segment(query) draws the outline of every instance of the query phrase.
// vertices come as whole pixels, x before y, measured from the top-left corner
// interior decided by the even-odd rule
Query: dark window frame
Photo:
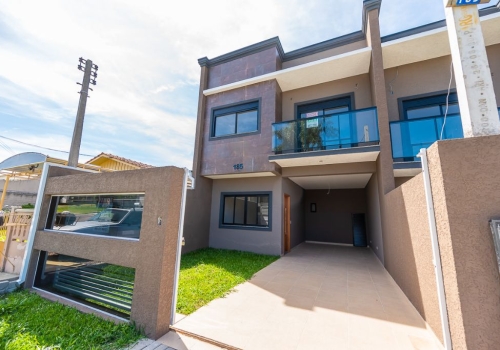
[[[423,119],[419,118],[407,119],[407,110],[412,108],[419,107],[432,106],[441,105],[446,103],[446,97],[448,94],[448,90],[443,90],[434,92],[398,98],[399,120],[412,120]],[[456,89],[450,89],[450,93],[449,104],[458,103],[458,99]],[[433,117],[426,117],[429,118],[435,118]]]
[[[259,231],[272,231],[272,192],[268,191],[243,191],[241,192],[221,192],[220,200],[219,213],[219,228],[226,229],[246,230]],[[225,224],[224,221],[225,197],[258,197],[260,196],[268,196],[268,225],[266,226],[251,225],[241,224]],[[246,222],[247,200],[246,198],[244,211],[245,213],[245,220]]]
[[[311,100],[300,102],[294,104],[294,119],[301,119],[300,116],[299,109],[309,105],[317,105],[337,100],[345,99],[350,98],[349,105],[350,111],[356,110],[355,105],[355,96],[354,92],[344,94],[336,95],[318,99]]]
[[[220,106],[215,107],[211,108],[210,115],[210,128],[209,139],[210,141],[215,140],[238,137],[242,137],[251,135],[260,134],[261,130],[261,98],[258,98]],[[237,130],[237,113],[249,112],[247,111],[257,110],[257,130],[249,132],[241,133],[228,134],[219,136],[215,136],[216,118],[231,114],[236,114],[235,127]]]

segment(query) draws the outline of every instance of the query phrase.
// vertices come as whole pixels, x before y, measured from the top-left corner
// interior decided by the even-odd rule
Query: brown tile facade
[[[232,165],[243,164],[243,168],[240,172],[276,172],[279,168],[273,163],[269,162],[268,157],[272,152],[272,124],[281,117],[279,106],[281,105],[281,95],[278,83],[274,80],[256,84],[207,97],[207,103],[203,141],[201,175],[204,176],[236,173]],[[210,139],[212,110],[218,107],[256,99],[260,100],[260,133],[217,139]]]
[[[223,85],[273,72],[281,69],[281,60],[277,50],[274,46],[265,50],[221,64],[209,68],[208,88],[214,88]]]

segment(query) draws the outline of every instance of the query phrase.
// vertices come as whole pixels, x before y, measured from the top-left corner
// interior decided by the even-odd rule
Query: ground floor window
[[[135,269],[56,253],[41,251],[35,277],[34,286],[43,290],[54,293],[109,313],[115,314],[121,317],[130,318],[135,277]]]
[[[264,193],[226,194],[222,194],[221,207],[221,224],[224,226],[242,226],[247,227],[270,228],[270,193]]]

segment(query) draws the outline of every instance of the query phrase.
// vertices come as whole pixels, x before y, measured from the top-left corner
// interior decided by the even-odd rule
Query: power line
[[[15,142],[25,145],[35,147],[52,151],[64,153],[68,154],[69,152],[67,151],[59,150],[51,148],[45,147],[27,143],[22,141],[17,140],[0,135],[0,139],[1,138]],[[93,157],[95,155],[83,154],[80,153],[80,155],[85,156]]]

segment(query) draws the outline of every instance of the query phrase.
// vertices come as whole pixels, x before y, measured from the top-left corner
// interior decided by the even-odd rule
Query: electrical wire
[[[447,95],[446,100],[446,107],[443,122],[443,124],[440,136],[440,140],[444,139],[443,138],[444,129],[446,124],[446,120],[448,112],[449,104],[449,97],[451,89],[451,85],[453,77],[453,61],[451,61],[450,68],[450,78]]]
[[[0,140],[0,147],[4,149],[6,151],[12,154],[15,154],[13,150],[4,142]]]
[[[52,151],[64,153],[69,154],[69,151],[58,150],[56,149],[40,146],[32,144],[17,140],[7,137],[0,135],[0,138],[19,143],[25,145],[35,147]],[[95,155],[84,154],[80,153],[79,155],[92,157]]]

